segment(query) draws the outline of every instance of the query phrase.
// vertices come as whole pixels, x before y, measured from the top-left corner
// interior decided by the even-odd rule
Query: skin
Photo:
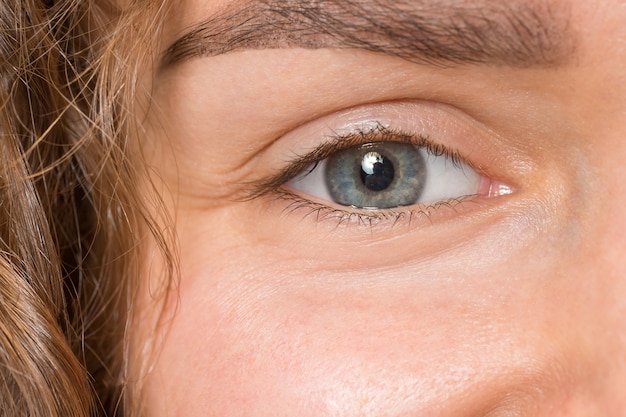
[[[145,416],[381,416],[551,416],[626,416],[626,258],[626,192],[626,140],[626,5],[617,0],[579,1],[552,2],[555,14],[567,14],[578,39],[573,58],[561,66],[523,68],[493,65],[458,65],[445,68],[417,64],[399,58],[353,49],[274,49],[235,51],[218,56],[189,59],[165,69],[148,68],[152,96],[143,148],[154,173],[153,181],[172,219],[178,244],[180,276],[163,312],[153,292],[161,283],[164,265],[154,245],[147,244],[143,293],[137,306],[133,346],[136,352],[151,352],[133,371],[142,388],[139,398]],[[275,193],[242,200],[253,181],[262,181],[285,169],[294,154],[303,155],[324,141],[324,129],[383,115],[391,122],[410,126],[458,153],[492,183],[510,186],[512,194],[483,196],[394,220],[343,221],[311,213],[311,207],[295,208]],[[188,26],[224,7],[230,1],[180,0],[167,23],[160,43],[165,48]],[[302,196],[316,203],[339,207],[311,196]]]

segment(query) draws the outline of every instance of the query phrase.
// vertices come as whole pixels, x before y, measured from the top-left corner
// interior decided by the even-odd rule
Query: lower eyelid
[[[362,209],[338,206],[332,207],[326,204],[310,200],[285,189],[277,192],[271,201],[280,203],[282,213],[288,217],[295,216],[300,227],[302,220],[311,219],[314,223],[319,225],[328,224],[332,232],[339,227],[343,229],[352,230],[357,233],[361,230],[369,232],[377,231],[384,232],[406,227],[407,231],[411,229],[432,225],[440,221],[461,215],[465,208],[473,207],[465,203],[471,202],[475,196],[467,196],[431,204],[425,204],[387,209]]]
[[[485,200],[514,193],[514,189],[504,183],[481,174],[461,163],[445,158],[443,164],[455,164],[457,170],[461,165],[470,173],[468,181],[476,185],[476,193],[461,195],[454,198],[444,198],[433,201],[386,209],[373,209],[348,207],[333,203],[328,193],[315,195],[307,192],[305,187],[295,191],[288,183],[273,192],[272,201],[280,203],[282,212],[290,217],[294,215],[300,220],[311,219],[316,223],[329,224],[333,231],[337,227],[344,229],[352,230],[360,235],[361,231],[378,231],[382,232],[405,228],[405,232],[416,228],[420,228],[457,217],[466,212],[470,212],[485,206]],[[324,169],[325,160],[318,163],[317,169]],[[433,194],[433,198],[438,197]]]

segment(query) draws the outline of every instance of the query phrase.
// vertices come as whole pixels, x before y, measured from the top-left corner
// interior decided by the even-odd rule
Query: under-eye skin
[[[479,197],[491,197],[509,193],[510,189],[479,174],[473,166],[456,152],[423,136],[394,130],[379,124],[375,127],[328,138],[319,146],[308,153],[293,160],[278,174],[254,184],[249,195],[249,200],[271,195],[288,203],[285,209],[289,212],[308,208],[318,219],[329,218],[352,222],[390,221],[395,224],[400,218],[411,218],[418,213],[430,217],[432,211],[442,207],[455,207],[462,202]]]

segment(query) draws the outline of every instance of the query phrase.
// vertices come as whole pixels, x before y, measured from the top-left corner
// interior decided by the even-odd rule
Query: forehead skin
[[[518,2],[506,10],[539,10],[535,24],[501,26],[498,33],[527,41],[525,51],[539,51],[542,57],[503,53],[517,42],[474,32],[487,48],[474,62],[462,54],[463,29],[450,42],[432,42],[438,50],[409,56],[382,47],[381,32],[362,33],[366,24],[384,27],[388,22],[356,15],[363,25],[358,36],[317,36],[324,24],[311,28],[302,39],[284,33],[274,38],[258,25],[268,2],[257,2],[258,13],[244,16],[264,36],[245,39],[221,34],[217,48],[206,43],[217,17],[244,7],[244,3],[183,0],[172,7],[150,78],[152,101],[142,144],[151,163],[155,182],[174,222],[180,251],[180,277],[163,325],[153,335],[151,323],[164,318],[149,297],[162,275],[158,255],[146,255],[144,296],[138,307],[134,347],[142,353],[156,345],[146,367],[134,370],[144,389],[139,398],[147,416],[512,416],[626,416],[626,261],[626,174],[622,166],[626,156],[626,5],[618,0]],[[513,194],[476,200],[408,221],[363,225],[325,220],[272,195],[244,199],[248,188],[285,170],[293,156],[307,153],[324,141],[325,133],[356,119],[383,119],[426,131],[431,139],[456,150],[485,176],[513,186]],[[442,2],[438,23],[452,27],[445,7],[471,8],[487,29],[502,18],[503,2]],[[283,29],[303,24],[288,14],[272,21]],[[434,10],[432,1],[402,1],[401,7]],[[291,6],[340,5],[323,1],[278,3]],[[548,37],[538,43],[523,33],[525,27]],[[195,43],[179,43],[191,33]]]

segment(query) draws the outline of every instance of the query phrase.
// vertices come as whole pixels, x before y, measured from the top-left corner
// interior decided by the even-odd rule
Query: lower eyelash
[[[336,227],[353,225],[370,228],[371,230],[380,225],[388,225],[392,228],[401,223],[410,226],[413,221],[425,219],[431,222],[431,218],[434,212],[443,208],[455,210],[459,205],[477,196],[470,195],[438,202],[426,205],[418,205],[404,208],[400,207],[391,209],[373,210],[356,209],[351,210],[331,207],[327,205],[309,200],[287,190],[278,189],[273,200],[289,201],[288,205],[283,209],[283,213],[292,214],[298,211],[305,210],[303,218],[314,217],[316,222],[333,221],[337,223]]]

